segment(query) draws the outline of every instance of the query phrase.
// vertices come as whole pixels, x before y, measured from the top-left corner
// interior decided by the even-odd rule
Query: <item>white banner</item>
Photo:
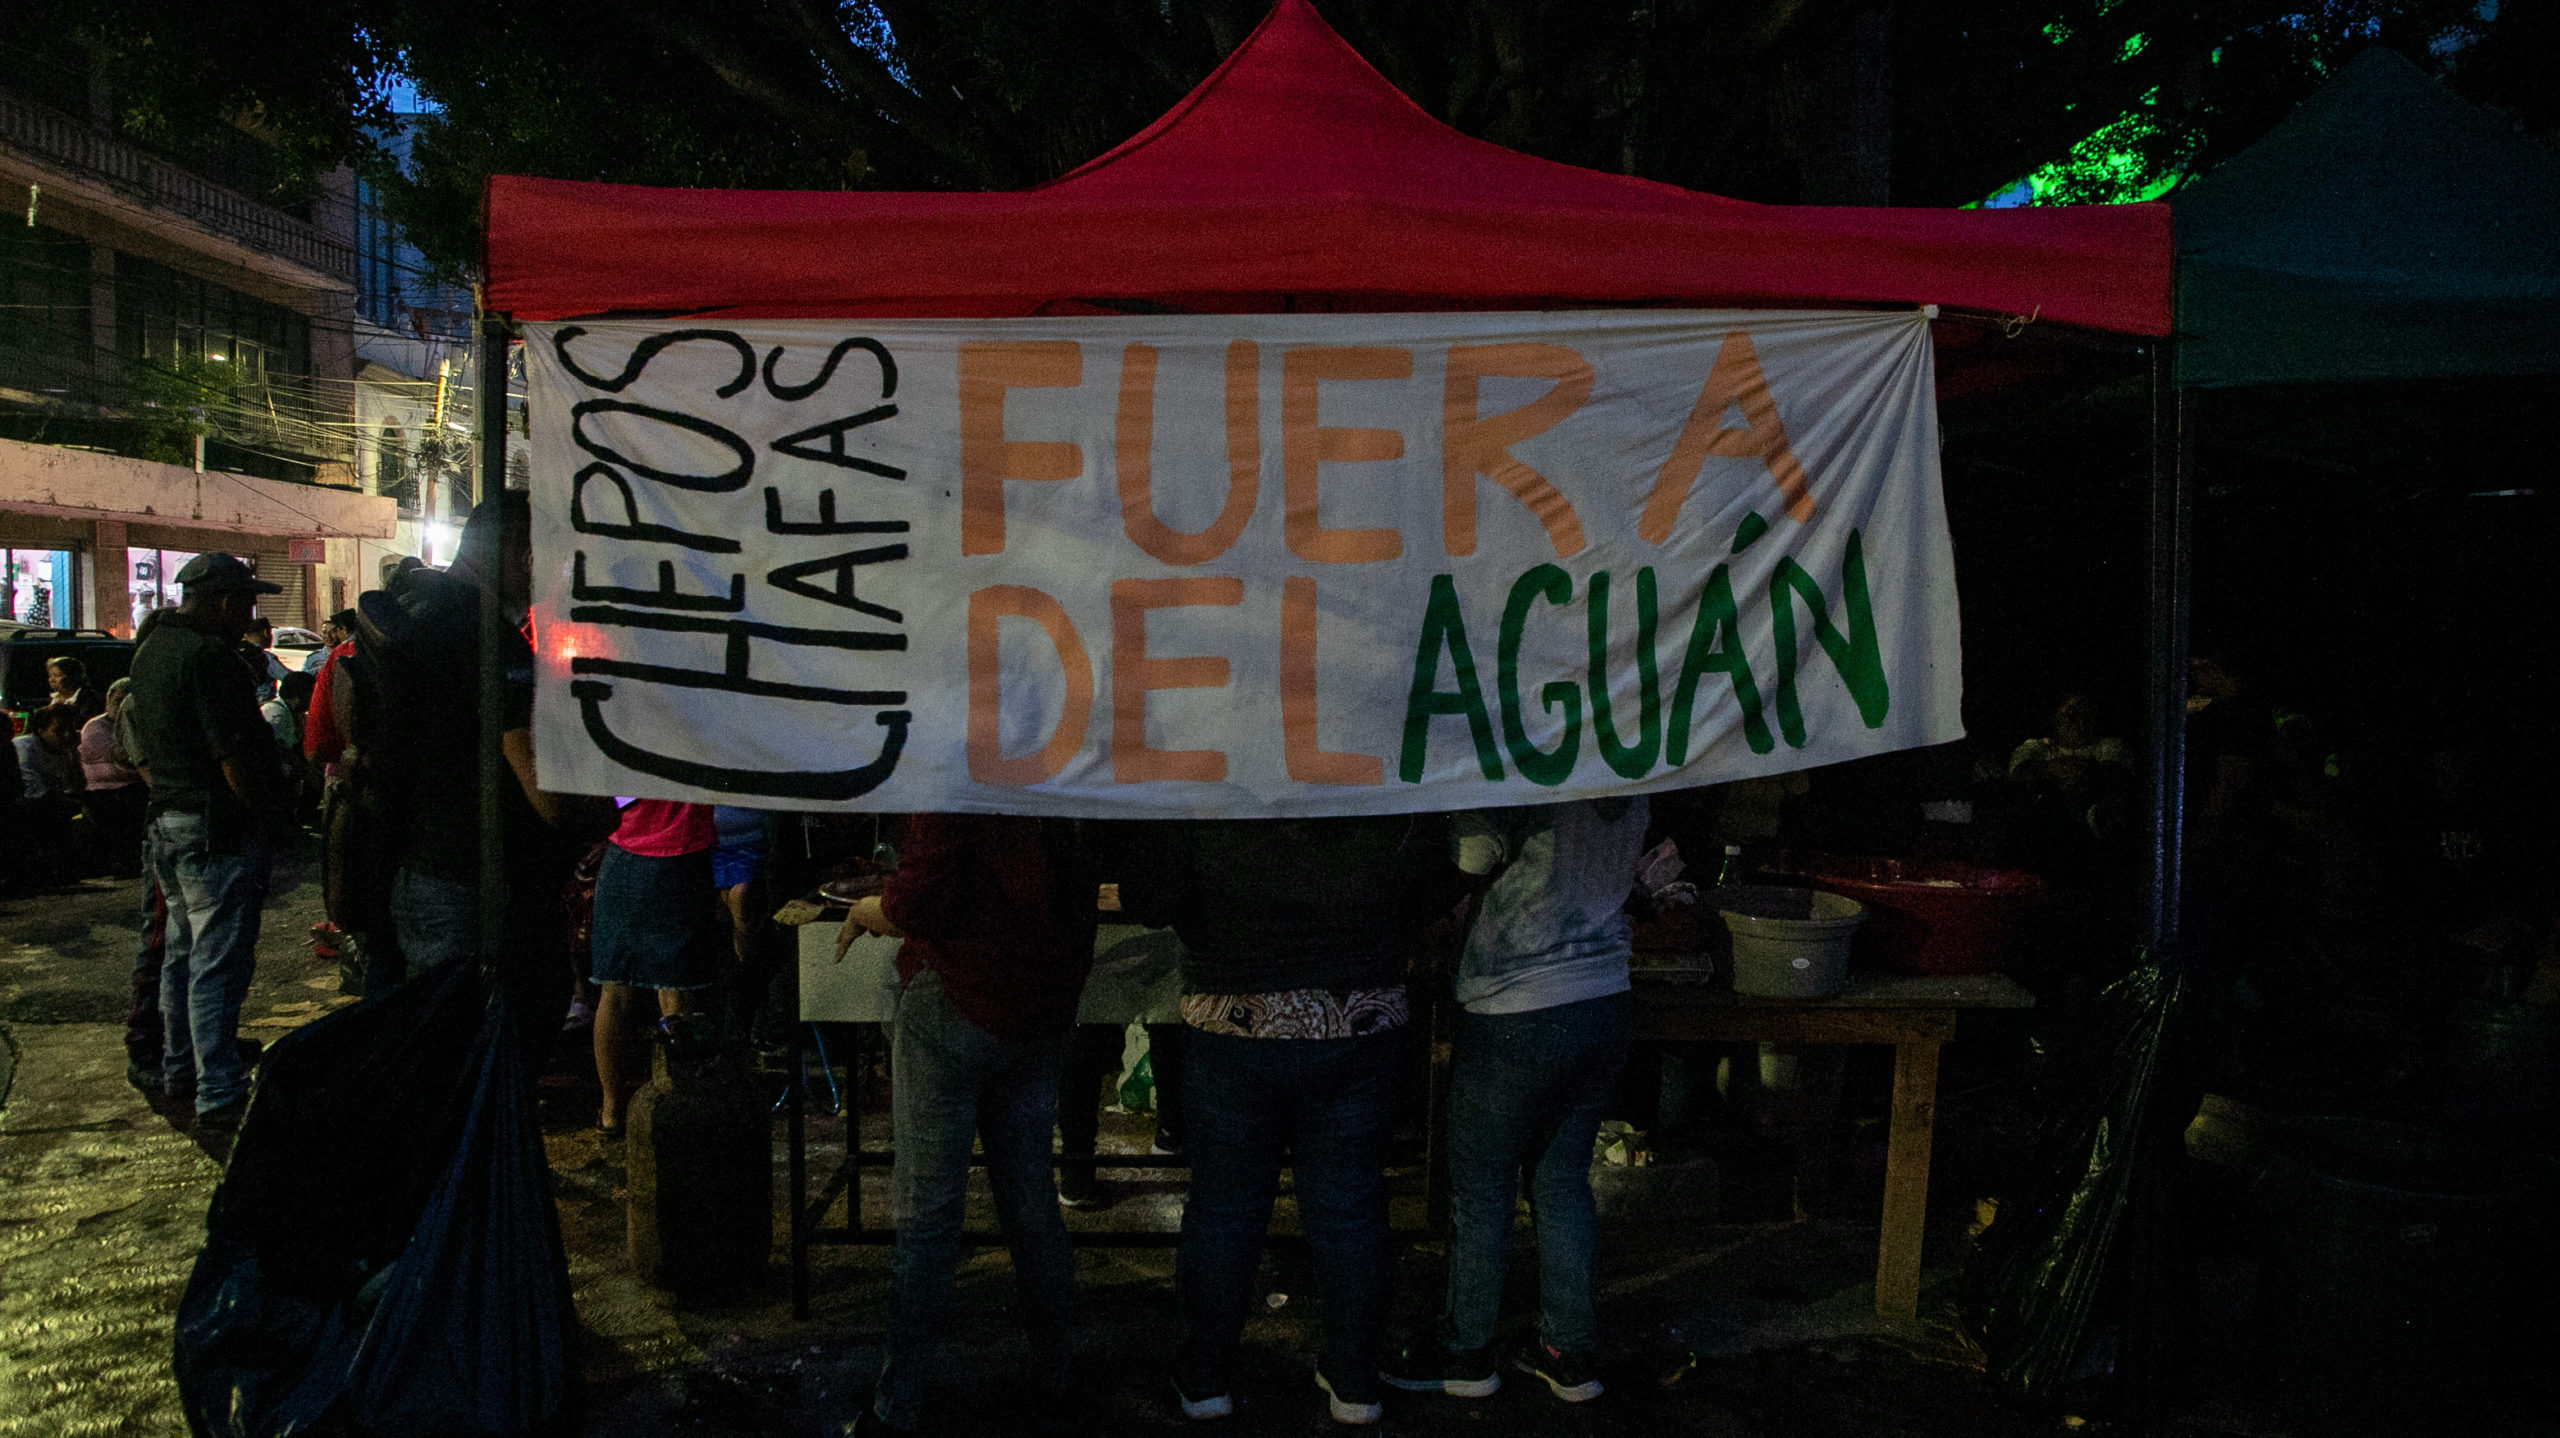
[[[530,327],[539,771],[549,788],[786,808],[1247,816],[1458,809],[1727,781],[1959,738],[1959,624],[1941,494],[1929,330],[1923,314],[1640,311],[833,322],[584,322]]]

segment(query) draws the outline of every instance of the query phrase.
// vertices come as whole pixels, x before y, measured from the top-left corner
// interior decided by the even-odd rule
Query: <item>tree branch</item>
[[[892,130],[985,189],[1021,183],[1021,177],[998,172],[981,148],[971,145],[963,124],[954,124],[938,101],[906,88],[879,57],[852,43],[829,5],[823,15],[808,0],[781,0],[780,7],[803,42],[812,46],[834,74],[852,86],[888,121]]]

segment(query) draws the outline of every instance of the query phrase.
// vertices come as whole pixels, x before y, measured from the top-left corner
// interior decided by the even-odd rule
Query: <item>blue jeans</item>
[[[1620,994],[1511,1015],[1462,1014],[1453,1059],[1446,1166],[1452,1225],[1444,1340],[1452,1350],[1477,1350],[1492,1344],[1499,1315],[1521,1175],[1527,1175],[1539,1255],[1539,1338],[1563,1353],[1588,1354],[1597,1346],[1592,1297],[1596,1220],[1588,1173],[1601,1112],[1626,1061],[1631,1027],[1631,998]]]
[[[478,888],[403,867],[395,873],[389,906],[397,938],[397,954],[376,956],[369,961],[368,995],[378,978],[395,987],[411,973],[420,974],[449,962],[476,956],[480,948]]]
[[[173,1090],[194,1089],[197,1112],[206,1112],[246,1098],[249,1080],[236,1042],[240,1009],[254,971],[255,954],[270,877],[271,848],[264,838],[245,836],[231,853],[212,853],[206,816],[201,813],[164,812],[148,819],[145,843],[146,865],[167,900],[166,939],[159,989],[163,1028],[162,1069],[165,1081]]]
[[[1068,1035],[1017,1041],[1001,1039],[972,1024],[952,1007],[936,974],[926,969],[904,986],[892,1023],[893,1219],[896,1229],[891,1304],[875,1412],[892,1426],[917,1427],[928,1363],[955,1284],[973,1139],[982,1137],[997,1216],[1010,1246],[1020,1304],[1044,1398],[1065,1393],[1070,1365],[1074,1265],[1051,1167],[1051,1134]]]
[[[1385,1167],[1394,1124],[1403,1036],[1398,1032],[1322,1040],[1252,1038],[1183,1030],[1185,1122],[1192,1167],[1177,1255],[1176,1284],[1186,1326],[1176,1376],[1193,1397],[1227,1393],[1278,1188],[1284,1153],[1292,1157],[1296,1200],[1324,1307],[1323,1371],[1346,1400],[1369,1401],[1380,1387],[1376,1376],[1387,1317],[1388,1213]]]

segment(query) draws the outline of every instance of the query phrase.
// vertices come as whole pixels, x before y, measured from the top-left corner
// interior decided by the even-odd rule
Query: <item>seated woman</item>
[[[2135,785],[2126,744],[2121,738],[2103,737],[2098,706],[2087,692],[2067,693],[2056,708],[2051,736],[2026,740],[2012,755],[2009,772],[2014,818],[2013,860],[2077,896],[2048,916],[2079,937],[2059,947],[2092,954],[2105,947],[2102,936],[2111,920],[2108,909],[2129,899],[2120,890],[2123,881],[2122,846],[2127,839]]]
[[[2077,691],[2064,695],[2053,716],[2053,736],[2026,740],[2013,752],[2008,769],[2012,780],[2069,788],[2092,779],[2097,765],[2128,766],[2127,748],[2122,738],[2100,737],[2098,707],[2091,694]]]
[[[22,790],[15,817],[22,869],[44,880],[81,873],[80,856],[71,852],[75,837],[71,820],[81,812],[84,789],[78,750],[82,717],[75,707],[57,704],[38,709],[30,719],[28,732],[14,739]]]
[[[131,680],[120,677],[105,692],[105,710],[80,727],[78,752],[85,785],[85,807],[99,851],[97,858],[113,877],[132,878],[139,874],[141,839],[147,794],[139,769],[119,744],[117,723]]]

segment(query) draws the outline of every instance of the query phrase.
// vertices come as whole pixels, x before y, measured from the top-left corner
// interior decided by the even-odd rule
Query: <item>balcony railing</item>
[[[0,92],[0,142],[90,179],[105,183],[128,197],[179,214],[242,244],[351,282],[355,272],[354,247],[265,204],[215,184],[182,167],[102,131],[87,122],[5,92]]]

